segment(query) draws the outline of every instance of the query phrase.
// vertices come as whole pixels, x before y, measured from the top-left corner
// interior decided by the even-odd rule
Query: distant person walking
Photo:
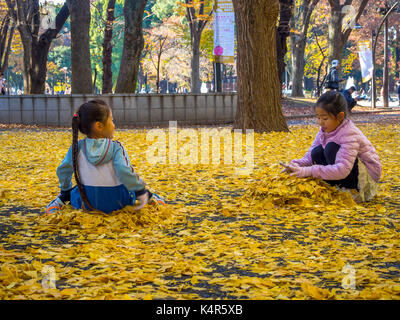
[[[333,60],[332,63],[331,67],[327,76],[325,87],[327,89],[338,91],[339,91],[339,83],[343,81],[345,81],[344,80],[340,78],[338,68],[339,70],[339,61],[337,60]]]

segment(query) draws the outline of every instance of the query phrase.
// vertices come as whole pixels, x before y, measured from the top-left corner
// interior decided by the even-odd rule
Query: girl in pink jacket
[[[376,194],[378,182],[381,176],[382,168],[377,152],[370,142],[351,120],[346,118],[347,108],[347,103],[344,97],[340,92],[330,91],[320,97],[315,106],[315,111],[318,119],[318,123],[321,127],[314,141],[309,149],[302,159],[292,160],[289,165],[285,167],[284,172],[288,172],[298,177],[313,177],[322,179],[331,185],[335,185],[341,188],[356,190],[355,195],[355,200],[359,202],[371,200]]]

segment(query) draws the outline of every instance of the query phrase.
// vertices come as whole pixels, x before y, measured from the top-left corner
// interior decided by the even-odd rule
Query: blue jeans
[[[313,164],[323,165],[323,166],[335,164],[336,155],[341,146],[333,142],[329,142],[325,147],[325,149],[320,145],[314,148],[311,153],[312,160]],[[336,185],[342,188],[343,187],[349,189],[357,189],[359,192],[358,185],[358,159],[356,158],[355,162],[352,169],[347,177],[343,179],[339,180],[323,180],[333,186]]]

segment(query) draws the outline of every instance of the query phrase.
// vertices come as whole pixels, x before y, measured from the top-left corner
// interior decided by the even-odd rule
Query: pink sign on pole
[[[223,48],[220,46],[216,46],[214,50],[214,54],[217,56],[221,56],[223,53]]]
[[[234,31],[235,25],[234,12],[233,7],[232,0],[214,0],[214,51],[213,49],[214,56],[214,60],[220,63],[234,63]]]

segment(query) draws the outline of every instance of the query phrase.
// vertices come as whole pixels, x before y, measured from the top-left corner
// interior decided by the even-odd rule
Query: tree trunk
[[[342,33],[341,29],[342,23],[342,18],[343,16],[341,12],[341,6],[331,8],[331,18],[328,25],[328,40],[329,52],[328,59],[329,65],[332,60],[337,60],[341,61],[343,47],[345,43],[342,39]]]
[[[93,87],[91,66],[90,53],[90,40],[89,36],[90,22],[90,0],[67,0],[71,17],[71,67],[72,75],[71,92],[72,94],[81,93],[93,93]]]
[[[293,73],[292,82],[292,90],[291,97],[304,97],[303,90],[303,84],[304,74],[305,62],[304,58],[306,43],[306,38],[296,41],[296,44],[292,48],[292,75]]]
[[[184,0],[187,5],[186,10],[186,17],[188,21],[190,30],[191,38],[191,47],[192,51],[191,64],[191,91],[194,93],[200,93],[201,84],[200,83],[200,44],[202,33],[208,21],[204,16],[204,4],[205,3],[201,2],[197,14],[193,0]],[[212,11],[207,15],[210,16]]]
[[[244,130],[247,129],[253,129],[257,132],[282,131],[289,131],[281,108],[281,90],[279,82],[277,66],[276,37],[276,24],[279,12],[279,0],[233,0],[237,31],[238,52],[237,61],[238,85],[237,112],[234,127]],[[271,39],[274,39],[272,46]]]
[[[24,79],[24,94],[31,94],[31,72],[32,50],[32,37],[26,34],[22,31],[20,30],[24,27],[18,27],[21,36],[21,40],[23,45],[23,60],[24,76],[23,81]]]
[[[341,61],[342,53],[344,47],[352,31],[352,27],[342,31],[343,18],[344,16],[342,12],[343,7],[352,4],[353,0],[346,0],[342,5],[340,0],[328,0],[331,8],[331,18],[328,24],[328,44],[329,48],[328,63],[330,64],[332,60],[337,60]],[[356,23],[362,14],[369,0],[361,0],[360,6],[356,10],[356,15],[354,21]]]
[[[142,49],[143,51],[144,43],[142,28],[142,24],[145,6],[146,6],[147,0],[125,0],[124,9],[125,25],[124,44],[119,73],[115,93],[135,93],[138,72],[138,68]]]
[[[319,0],[305,0],[301,3],[303,4],[303,8],[301,12],[298,16],[301,23],[299,35],[293,33],[290,38],[292,54],[292,72],[293,76],[292,81],[292,90],[291,97],[304,97],[303,90],[303,85],[305,62],[304,58],[307,41],[307,35],[309,27],[311,15],[315,8]],[[292,28],[295,28],[296,21],[292,19]]]
[[[15,27],[15,23],[11,18],[9,14],[7,12],[7,14],[4,18],[0,26],[0,72],[4,72],[8,65],[8,59],[11,48],[11,45],[14,33]]]
[[[282,85],[283,79],[283,75],[286,65],[284,59],[287,52],[287,38],[290,33],[290,29],[289,22],[292,16],[292,8],[294,0],[280,0],[280,14],[279,25],[277,29],[277,55],[278,75],[280,84]]]
[[[24,1],[19,0],[14,2],[7,0],[7,5],[13,20],[18,22],[18,30],[21,36],[24,52],[23,56],[24,74],[24,94],[43,94],[45,90],[45,85],[47,70],[47,62],[48,54],[52,40],[55,39],[69,16],[69,11],[66,3],[60,10],[56,18],[56,29],[48,29],[39,36],[40,15],[39,10],[39,4],[38,0]]]
[[[160,71],[161,55],[161,45],[160,46],[160,50],[157,56],[157,68],[156,89],[156,90],[157,95],[160,91]],[[161,40],[160,39],[160,44],[161,44]]]
[[[201,33],[197,32],[196,31],[193,35],[192,40],[192,47],[191,68],[191,89],[192,93],[200,93],[201,88],[200,73],[200,49]]]
[[[31,63],[32,45],[34,32],[38,30],[38,28],[32,29],[32,16],[37,16],[33,14],[36,7],[38,9],[38,1],[26,1],[16,0],[14,1],[10,0],[6,0],[8,12],[13,19],[17,25],[17,29],[20,34],[23,47],[23,62],[24,76],[23,80],[24,84],[24,93],[29,95],[31,88],[31,80],[30,75]],[[31,17],[29,21],[27,19],[28,13],[30,17]]]
[[[47,67],[48,55],[51,43],[56,37],[64,25],[69,16],[69,11],[68,7],[65,3],[59,12],[56,18],[56,29],[49,29],[44,32],[40,37],[38,41],[33,40],[31,57],[32,59],[31,64],[32,66],[29,73],[31,85],[30,93],[35,94],[43,94],[45,91],[45,86],[47,71]]]
[[[396,79],[400,80],[399,78],[400,70],[400,28],[398,27],[397,26],[396,33],[397,37],[396,37],[395,56],[395,73]],[[399,102],[400,104],[400,101]]]
[[[103,55],[102,62],[103,66],[102,87],[102,93],[112,93],[112,45],[113,23],[115,19],[115,13],[114,15],[115,5],[116,0],[109,0],[107,10],[107,17],[105,30],[104,34],[103,51]]]

